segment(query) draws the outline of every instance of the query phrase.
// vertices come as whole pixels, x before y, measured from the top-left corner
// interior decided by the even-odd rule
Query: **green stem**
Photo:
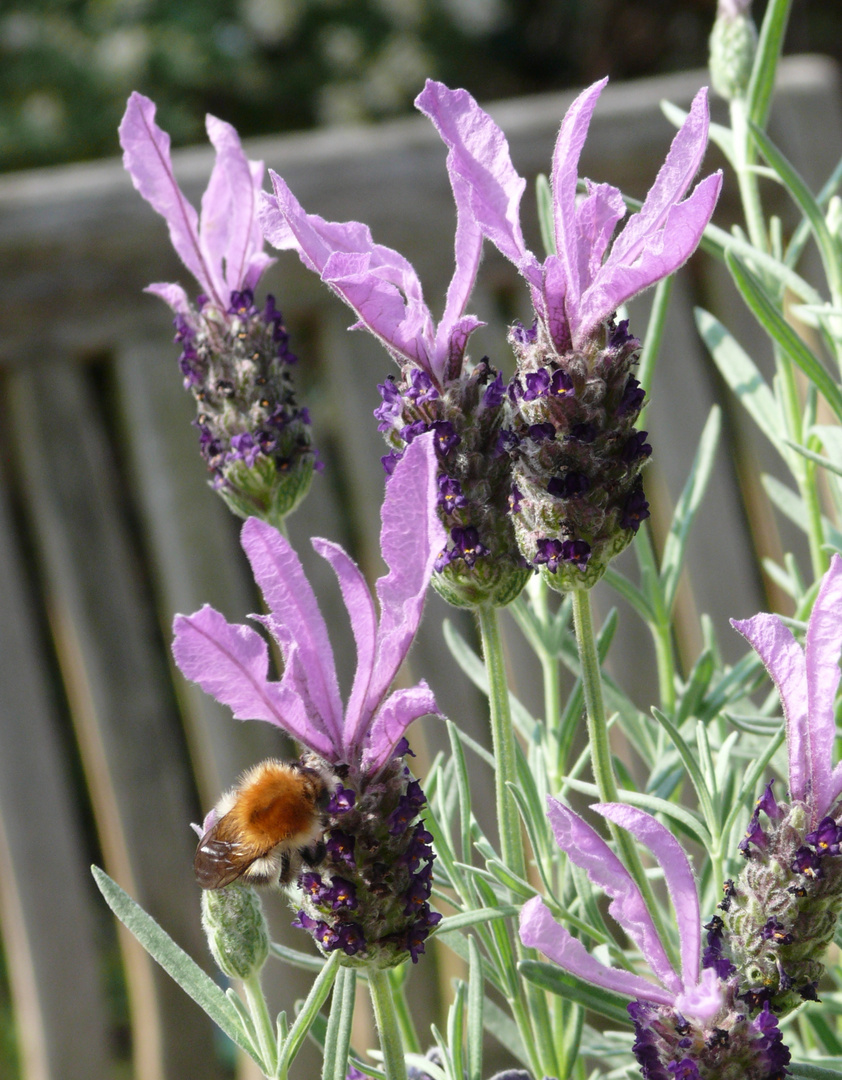
[[[275,1034],[265,998],[260,983],[260,976],[258,971],[242,982],[249,1011],[255,1026],[260,1051],[266,1076],[273,1077],[277,1075],[278,1059],[278,1048]]]
[[[612,760],[602,688],[601,672],[594,631],[589,590],[576,590],[572,592],[574,623],[584,689],[588,730],[594,779],[603,802],[618,802],[619,796]],[[674,948],[640,859],[633,837],[625,830],[609,822],[609,828],[625,865],[638,887],[654,922],[659,935],[671,959],[678,966]]]
[[[407,1072],[402,1041],[392,994],[392,989],[388,971],[370,966],[367,972],[369,990],[382,1053],[385,1073],[387,1080],[407,1080]]]
[[[524,850],[518,810],[507,783],[517,783],[515,739],[512,723],[508,688],[497,611],[492,605],[477,608],[477,613],[488,680],[491,728],[493,748],[496,763],[495,778],[495,789],[498,825],[500,832],[501,855],[503,863],[522,879],[526,876]]]
[[[408,1052],[421,1054],[423,1051],[413,1018],[408,1006],[405,993],[406,975],[408,965],[404,964],[402,967],[389,969],[390,978],[392,985],[393,1001],[397,1018],[404,1044]]]
[[[748,122],[747,103],[745,99],[735,98],[730,103],[730,111],[736,173],[749,236],[754,246],[765,253],[769,250],[768,239],[756,175],[752,168],[756,160],[756,154]]]

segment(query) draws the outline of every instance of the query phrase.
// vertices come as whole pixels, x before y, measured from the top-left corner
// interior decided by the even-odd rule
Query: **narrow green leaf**
[[[468,942],[465,936],[459,932],[442,932],[439,925],[435,934],[436,939],[441,941],[467,964],[470,958]],[[496,956],[493,960],[488,958],[484,959],[483,964],[484,976],[502,996],[506,996],[507,991],[496,965]],[[485,944],[490,956],[494,953],[494,945]]]
[[[623,597],[644,621],[653,625],[656,621],[655,614],[643,593],[632,582],[609,566],[603,576],[603,581]]]
[[[837,417],[842,421],[842,393],[828,371],[784,318],[765,286],[740,258],[730,253],[726,253],[726,263],[741,294],[758,321],[792,361],[803,371],[823,396]]]
[[[518,1027],[509,1014],[502,1009],[490,998],[486,997],[484,1001],[484,1016],[485,1030],[494,1037],[496,1041],[513,1055],[523,1065],[529,1068],[530,1064],[529,1058],[524,1048]]]
[[[455,987],[455,995],[448,1012],[448,1039],[446,1049],[449,1053],[450,1061],[450,1067],[448,1071],[454,1080],[461,1080],[464,1076],[464,1034],[466,989],[463,980],[458,980]]]
[[[809,222],[804,218],[794,232],[785,253],[785,262],[787,266],[793,267],[797,264],[809,238],[810,232]],[[827,207],[829,200],[837,191],[842,180],[842,159],[840,159],[816,198],[822,208]]]
[[[721,322],[702,308],[695,308],[696,325],[720,373],[760,429],[776,450],[784,456],[780,446],[780,433],[783,429],[780,411],[775,396],[751,358]]]
[[[761,128],[765,128],[773,95],[777,69],[789,16],[792,0],[770,0],[761,27],[758,44],[747,94],[747,106],[750,119]]]
[[[289,1067],[295,1058],[309,1032],[315,1028],[318,1015],[331,990],[339,965],[340,952],[334,952],[324,964],[321,972],[314,981],[290,1029],[287,1041],[281,1048],[278,1074],[281,1080],[285,1080]]]
[[[712,472],[721,429],[721,410],[715,405],[711,410],[701,436],[696,454],[687,480],[675,510],[669,534],[665,543],[661,565],[661,582],[666,612],[672,612],[691,527],[705,494]]]
[[[803,501],[798,494],[774,477],[765,473],[761,478],[764,489],[772,502],[789,520],[803,531],[807,532],[807,514]],[[842,533],[832,525],[828,519],[823,514],[822,519],[823,529],[829,543],[838,549],[842,546]]]
[[[812,461],[838,476],[842,476],[842,460],[838,463],[834,462],[825,456],[810,450],[789,439],[785,438],[782,440],[795,451],[805,458]]]
[[[461,912],[457,915],[449,915],[440,922],[433,933],[437,938],[454,930],[462,930],[466,927],[474,927],[479,922],[489,922],[493,919],[507,919],[519,913],[520,907],[515,904],[500,904],[493,907],[478,907],[470,912]]]
[[[714,809],[713,798],[699,765],[694,754],[681,735],[678,729],[667,716],[656,707],[652,707],[652,712],[656,719],[666,732],[678,752],[696,791],[708,828],[712,834],[716,834],[717,824],[717,816]]]
[[[143,947],[190,997],[194,1000],[231,1040],[263,1067],[259,1054],[244,1031],[237,1011],[223,991],[161,927],[115,882],[100,867],[92,866],[92,874],[99,889],[112,911]]]
[[[467,1080],[482,1080],[484,1016],[484,988],[481,958],[475,937],[471,935],[468,940],[470,958],[467,1000]]]
[[[759,250],[741,236],[731,234],[714,225],[709,224],[706,228],[700,247],[713,256],[724,262],[727,253],[738,254],[751,261],[758,269],[775,281],[783,288],[790,290],[795,296],[807,303],[821,305],[825,299],[818,291],[794,271],[776,258]]]
[[[356,971],[352,968],[340,966],[335,978],[323,1052],[322,1075],[323,1080],[345,1080],[351,1036],[351,1028],[353,1019],[356,983]]]
[[[461,845],[462,861],[469,863],[471,859],[471,820],[472,814],[470,788],[467,767],[461,742],[454,724],[448,718],[446,722],[453,756],[459,802]]]
[[[321,971],[324,965],[324,959],[318,955],[309,955],[276,942],[270,942],[270,954],[286,963],[303,970],[314,971]]]
[[[682,693],[676,713],[676,724],[679,729],[686,719],[692,716],[698,716],[707,691],[714,673],[714,659],[709,649],[705,649],[695,663]]]
[[[802,177],[762,129],[755,124],[749,121],[754,138],[762,154],[773,168],[801,210],[810,225],[820,251],[826,275],[831,283],[837,276],[835,246],[820,206]]]
[[[744,809],[748,798],[753,795],[758,781],[766,770],[772,758],[785,739],[785,727],[782,723],[777,735],[771,738],[767,747],[761,757],[752,762],[746,772],[741,789],[722,828],[722,838],[727,839],[728,834],[734,826],[738,817]]]
[[[518,969],[524,978],[550,992],[563,997],[624,1026],[633,1026],[626,1008],[627,1000],[621,996],[584,981],[556,966],[539,961],[523,960],[518,965]]]
[[[842,1077],[842,1072],[816,1065],[803,1063],[791,1063],[789,1066],[789,1075],[795,1080],[840,1080]]]

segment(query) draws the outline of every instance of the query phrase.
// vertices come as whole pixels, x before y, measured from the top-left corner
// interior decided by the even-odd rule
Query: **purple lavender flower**
[[[641,810],[619,803],[596,804],[590,808],[628,831],[651,851],[662,870],[678,924],[680,971],[674,968],[636,883],[606,842],[583,820],[555,799],[548,798],[548,814],[557,842],[572,861],[612,898],[608,911],[638,947],[658,982],[602,963],[589,954],[583,945],[555,921],[540,896],[528,901],[521,911],[520,936],[525,945],[538,950],[581,979],[634,999],[627,1008],[636,1028],[634,1051],[647,1080],[672,1080],[676,1076],[697,1077],[701,1080],[717,1080],[738,1065],[745,1080],[768,1080],[782,1075],[790,1053],[783,1045],[774,1015],[766,1007],[753,1022],[748,1019],[745,1006],[734,998],[734,984],[724,981],[711,966],[701,970],[701,931],[699,901],[691,866],[679,844],[664,826]]]
[[[267,239],[276,247],[295,249],[302,261],[353,309],[358,319],[353,328],[365,328],[378,338],[402,369],[399,381],[383,388],[384,403],[374,413],[393,454],[398,454],[419,432],[436,431],[440,475],[459,483],[465,502],[460,507],[440,505],[441,519],[447,529],[470,527],[478,530],[484,554],[469,563],[455,546],[444,549],[432,585],[452,604],[473,607],[483,603],[507,604],[521,591],[529,575],[521,563],[506,505],[510,487],[508,459],[495,451],[504,415],[505,392],[501,375],[484,359],[472,365],[466,351],[470,335],[482,323],[465,312],[478,270],[483,237],[470,208],[470,186],[451,169],[450,175],[457,214],[454,273],[448,291],[443,316],[437,325],[424,299],[421,284],[412,265],[396,251],[375,243],[368,228],[357,222],[337,223],[306,213],[281,177],[271,174],[275,194],[263,198],[261,218]],[[383,461],[388,473],[394,459],[390,454]]]
[[[706,91],[699,92],[642,207],[611,242],[617,224],[627,211],[621,193],[613,186],[586,181],[586,196],[577,201],[578,163],[593,112],[606,79],[580,93],[562,121],[552,166],[554,250],[542,263],[525,245],[520,222],[520,203],[526,183],[513,168],[504,134],[468,93],[429,80],[416,105],[432,119],[449,150],[448,162],[452,183],[465,182],[470,190],[469,206],[482,231],[519,270],[529,287],[536,316],[534,332],[526,334],[519,323],[511,329],[510,340],[518,365],[508,395],[516,414],[512,427],[521,440],[511,451],[512,480],[525,495],[513,517],[518,546],[529,564],[541,566],[546,582],[560,591],[593,586],[613,557],[631,542],[648,507],[641,493],[632,505],[628,501],[652,448],[634,428],[644,395],[631,372],[638,359],[640,343],[613,319],[618,306],[673,272],[693,253],[715,207],[722,175],[708,176],[684,199],[699,168],[707,142],[708,119]],[[587,545],[589,558],[552,568],[541,545],[547,538]],[[572,501],[552,478],[573,472],[588,478],[588,497]],[[557,436],[540,447],[523,436],[543,424],[552,424]]]
[[[775,683],[782,702],[786,726],[790,803],[773,799],[770,784],[757,803],[740,849],[749,861],[732,888],[724,917],[724,947],[738,971],[741,995],[749,1002],[767,1000],[780,1016],[813,996],[823,970],[824,953],[832,938],[842,906],[842,766],[832,764],[836,734],[835,699],[840,678],[839,657],[842,650],[842,558],[835,554],[820,586],[808,624],[804,648],[776,615],[764,613],[731,624],[747,639],[759,655]],[[764,935],[767,918],[776,919],[777,935]]]
[[[380,619],[363,575],[341,548],[325,540],[314,539],[313,546],[331,565],[337,575],[357,645],[357,669],[349,698],[343,711],[327,628],[296,554],[279,532],[254,517],[242,529],[243,544],[270,612],[257,618],[277,640],[285,663],[280,682],[268,679],[269,652],[264,638],[246,625],[232,625],[209,605],[190,616],[176,615],[173,654],[183,674],[232,709],[236,719],[261,719],[281,727],[336,770],[337,783],[324,817],[324,861],[301,877],[294,907],[303,909],[297,924],[310,930],[324,952],[338,949],[359,963],[389,966],[417,956],[432,925],[429,908],[407,914],[407,903],[431,873],[432,852],[418,851],[418,815],[426,802],[422,790],[396,753],[405,749],[404,733],[415,719],[438,711],[432,692],[423,681],[411,688],[388,691],[416,633],[435,555],[445,538],[436,513],[436,461],[431,435],[423,435],[407,448],[388,485],[382,511],[381,549],[389,572],[376,583]]]
[[[181,192],[172,169],[169,136],[155,124],[156,107],[150,99],[133,92],[119,129],[124,164],[137,190],[167,222],[173,247],[202,290],[194,306],[178,283],[155,283],[145,290],[162,298],[175,312],[176,340],[183,346],[180,361],[185,386],[195,396],[201,449],[212,475],[211,483],[238,516],[256,515],[277,523],[293,510],[308,492],[315,464],[308,413],[297,406],[288,368],[295,362],[283,320],[270,295],[262,311],[254,304],[254,290],[265,269],[276,261],[264,252],[257,207],[264,163],[246,159],[234,127],[209,115],[206,129],[216,152],[216,161],[202,201],[201,217]]]

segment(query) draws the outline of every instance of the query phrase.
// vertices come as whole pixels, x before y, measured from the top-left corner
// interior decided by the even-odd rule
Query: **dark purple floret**
[[[247,289],[240,291],[232,291],[230,295],[230,305],[227,314],[243,318],[248,318],[256,313],[256,309],[254,306],[254,295],[252,290]]]
[[[636,533],[643,521],[650,517],[649,505],[644,493],[642,485],[639,483],[630,494],[623,509],[620,523],[623,528],[632,530]]]
[[[411,781],[408,785],[404,796],[403,797],[416,812],[422,809],[426,804],[426,798],[421,785],[417,779]]]
[[[590,558],[591,552],[590,544],[582,540],[573,540],[567,539],[562,544],[562,559],[575,565],[579,570],[584,571]]]
[[[390,835],[397,836],[405,832],[411,822],[415,817],[417,812],[410,800],[405,795],[402,796],[397,805],[390,815],[388,821]]]
[[[396,425],[400,418],[402,409],[402,399],[400,393],[395,384],[390,378],[383,383],[377,385],[384,402],[372,413],[378,421],[378,431],[385,433],[391,431]]]
[[[446,548],[443,548],[438,554],[434,563],[434,571],[437,573],[441,573],[453,560],[454,554]]]
[[[767,1001],[758,1015],[751,1024],[757,1035],[754,1045],[768,1071],[768,1080],[782,1080],[788,1074],[786,1067],[792,1058],[789,1049],[783,1042],[783,1038],[778,1025],[778,1019],[772,1011]]]
[[[791,868],[793,872],[802,874],[811,879],[815,880],[824,876],[821,867],[821,860],[822,856],[806,846],[802,846],[796,851],[791,864]]]
[[[453,423],[450,421],[436,421],[430,425],[430,430],[434,431],[434,436],[436,448],[441,455],[445,457],[461,442],[461,437],[455,430]]]
[[[814,1001],[820,1001],[817,991],[818,981],[812,981],[799,988],[798,992],[803,1000]]]
[[[554,573],[557,571],[559,564],[563,559],[563,546],[561,541],[557,539],[542,538],[537,541],[537,553],[533,561],[536,564],[545,565],[549,571]]]
[[[231,451],[228,456],[228,461],[242,459],[248,467],[252,467],[258,455],[261,451],[260,445],[256,442],[251,433],[245,432],[231,437]]]
[[[590,483],[588,477],[581,472],[569,471],[562,477],[553,477],[549,482],[547,488],[548,493],[556,497],[565,499],[572,498],[585,493],[590,489]]]
[[[331,887],[323,892],[322,899],[325,903],[330,904],[334,910],[342,908],[355,909],[358,905],[355,886],[350,882],[339,876],[333,876]]]
[[[302,891],[317,899],[321,897],[323,890],[323,884],[321,875],[314,872],[305,872],[299,877],[298,884]]]
[[[512,486],[508,501],[509,505],[509,509],[511,513],[517,513],[520,511],[521,503],[523,496],[519,489],[514,484]]]
[[[780,921],[774,918],[769,918],[760,931],[760,935],[761,939],[771,941],[778,945],[788,945],[792,943],[793,939],[792,933],[786,931],[786,929]]]
[[[487,387],[484,392],[482,401],[483,405],[486,409],[494,409],[499,408],[503,401],[505,396],[505,387],[503,382],[502,373],[498,372],[495,378]]]
[[[403,427],[400,432],[400,436],[408,446],[417,436],[425,433],[428,429],[427,423],[421,419]]]
[[[472,526],[463,527],[457,526],[451,530],[451,538],[454,543],[454,550],[451,557],[461,557],[468,566],[473,566],[478,558],[489,554],[489,550],[480,541],[477,530]]]
[[[440,397],[438,391],[434,386],[431,378],[427,372],[415,367],[410,374],[410,386],[405,395],[411,400],[421,403],[427,401]]]
[[[422,872],[415,875],[406,894],[406,905],[404,910],[405,914],[409,914],[420,909],[427,901],[431,893],[432,883],[431,876]]]
[[[838,826],[834,819],[828,816],[822,819],[817,829],[809,833],[805,838],[805,843],[814,847],[819,854],[838,855],[842,844],[842,827]]]
[[[493,457],[500,457],[516,448],[520,443],[520,438],[511,429],[502,428],[497,435],[497,440],[493,452]]]
[[[617,416],[623,416],[633,412],[637,412],[642,405],[646,395],[638,380],[634,376],[630,376],[623,391],[623,395],[617,409]]]
[[[339,830],[333,829],[327,841],[327,854],[333,861],[345,863],[353,868],[356,864],[354,854],[354,838]]]
[[[765,850],[767,845],[768,839],[766,834],[759,822],[759,814],[756,808],[749,822],[747,830],[744,837],[739,843],[738,848],[745,857],[750,857],[751,853],[750,845],[754,845],[760,850]]]
[[[572,395],[574,390],[573,380],[569,374],[564,370],[559,367],[552,376],[549,388],[549,395],[556,397],[566,397]]]
[[[777,820],[781,818],[782,813],[773,795],[772,788],[775,782],[773,777],[767,785],[763,793],[756,803],[756,809],[763,811],[770,820]],[[806,842],[811,842],[808,837]]]
[[[343,923],[336,934],[334,943],[330,948],[341,948],[348,955],[354,955],[366,948],[366,943],[363,928],[356,923]]]
[[[314,931],[320,922],[308,915],[304,910],[300,910],[291,925],[294,927],[303,929],[307,931]]]
[[[628,332],[629,319],[624,319],[618,323],[612,332],[609,341],[609,346],[613,348],[620,348],[626,345],[633,340],[633,336]]]
[[[389,454],[388,454],[381,457],[381,463],[388,478],[392,475],[397,464],[403,456],[402,452],[392,450]]]
[[[536,319],[529,328],[525,328],[523,324],[519,320],[515,320],[511,327],[511,331],[513,338],[518,344],[525,345],[533,344],[537,339],[538,328]]]
[[[688,1058],[684,1058],[681,1062],[673,1062],[668,1065],[668,1071],[675,1080],[700,1080],[700,1074],[697,1066],[695,1062]]]
[[[627,464],[631,464],[643,458],[648,458],[652,453],[652,448],[650,444],[646,442],[648,435],[648,431],[635,431],[628,439],[625,443],[621,452],[621,457]]]
[[[528,372],[525,376],[526,388],[523,393],[523,400],[528,402],[536,399],[541,396],[545,395],[550,386],[550,376],[546,369],[541,368],[534,372]]]
[[[332,794],[326,808],[326,812],[331,815],[337,815],[348,812],[354,807],[356,799],[356,792],[340,785]]]
[[[404,736],[396,745],[392,756],[396,758],[401,758],[408,754],[413,757],[417,757],[411,749],[407,738]]]
[[[537,443],[549,440],[554,440],[556,435],[556,429],[554,424],[550,422],[544,422],[529,426],[528,431],[528,435],[531,440]]]
[[[465,507],[468,502],[463,493],[461,483],[457,480],[449,477],[445,474],[440,474],[437,478],[439,491],[436,505],[447,514],[452,514],[456,509]]]

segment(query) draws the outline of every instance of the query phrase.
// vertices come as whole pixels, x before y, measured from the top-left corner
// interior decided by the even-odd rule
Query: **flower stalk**
[[[391,982],[387,971],[371,967],[368,971],[368,986],[383,1058],[383,1063],[387,1080],[407,1080],[407,1071],[401,1034],[393,999]]]

